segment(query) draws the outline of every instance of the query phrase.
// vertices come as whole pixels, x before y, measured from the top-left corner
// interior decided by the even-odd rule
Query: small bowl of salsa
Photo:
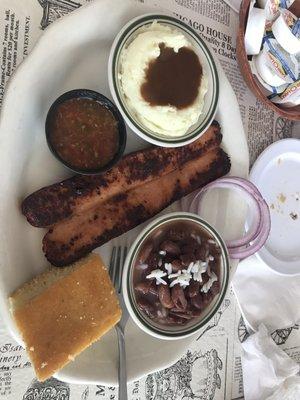
[[[117,163],[122,156],[126,145],[126,129],[124,121],[116,106],[107,98],[103,95],[95,91],[84,89],[76,89],[65,93],[55,100],[49,110],[46,120],[46,137],[49,148],[56,158],[68,168],[77,173],[90,175],[100,173],[110,169],[113,165]]]

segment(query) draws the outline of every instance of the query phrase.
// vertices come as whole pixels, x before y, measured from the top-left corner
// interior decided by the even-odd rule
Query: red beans
[[[203,286],[209,279],[207,272],[201,272],[201,283],[195,277],[195,271],[186,271],[192,263],[200,261],[208,263],[212,271],[219,277],[220,259],[215,243],[211,245],[208,240],[212,238],[202,231],[195,232],[181,226],[165,231],[154,232],[152,237],[142,248],[137,258],[137,262],[135,266],[133,283],[138,307],[147,317],[162,325],[182,325],[201,315],[205,309],[219,291],[219,281],[215,282],[206,294],[201,291]],[[191,273],[186,285],[177,284],[170,288],[171,283],[181,275]],[[147,276],[156,269],[162,271],[161,278],[148,279]],[[169,278],[170,274],[176,275]],[[162,278],[165,284],[161,283]]]
[[[180,261],[182,260],[176,259],[171,262],[172,266],[172,272],[175,273],[179,271],[180,270],[182,270],[183,266],[182,262]]]
[[[187,238],[188,237],[190,237],[190,234],[187,232],[183,230],[177,229],[171,228],[167,234],[167,237],[171,240],[177,242],[181,242]]]
[[[209,278],[208,274],[206,273],[205,272],[202,276],[202,284],[204,284],[208,282]]]
[[[172,308],[174,307],[174,303],[171,297],[171,293],[169,287],[166,285],[160,285],[158,290],[158,294],[160,302],[165,308]]]
[[[158,297],[158,287],[155,282],[156,281],[153,281],[149,289],[149,293],[155,297]]]
[[[210,290],[209,292],[203,295],[203,307],[206,307],[212,300],[214,296],[211,292]]]
[[[150,269],[156,269],[158,267],[158,263],[160,258],[159,255],[153,252],[152,251],[146,260],[146,263]]]
[[[169,240],[164,240],[160,246],[160,248],[161,250],[166,252],[167,254],[176,256],[180,254],[180,248],[176,243]]]
[[[189,286],[187,290],[188,294],[188,295],[190,298],[194,297],[199,293],[200,289],[200,283],[196,281],[192,281]]]
[[[194,254],[197,250],[199,246],[200,245],[196,242],[194,242],[186,244],[181,247],[181,253],[184,254]]]
[[[184,254],[180,256],[180,259],[182,263],[184,266],[188,267],[191,262],[195,262],[196,260],[196,258],[194,254],[192,253],[190,254]]]
[[[179,310],[185,310],[187,307],[187,300],[184,293],[183,289],[179,285],[175,285],[171,290],[171,295],[175,308]]]
[[[191,305],[197,309],[201,310],[202,308],[203,310],[203,301],[202,296],[200,292],[199,291],[196,295],[191,298]]]
[[[153,249],[153,244],[151,243],[149,243],[145,245],[139,255],[139,262],[142,264],[144,264],[149,256],[151,252]]]
[[[214,295],[218,294],[220,291],[220,286],[219,281],[215,281],[217,282],[214,282],[211,288],[211,293]]]
[[[147,281],[138,283],[135,287],[135,291],[139,292],[144,295],[148,293],[152,284],[153,283],[149,280]]]
[[[206,258],[208,253],[208,249],[206,245],[202,245],[196,249],[195,254],[196,258],[204,261]]]
[[[145,314],[151,318],[154,318],[156,315],[155,309],[154,305],[149,302],[149,301],[142,297],[138,299],[137,303],[139,307]]]

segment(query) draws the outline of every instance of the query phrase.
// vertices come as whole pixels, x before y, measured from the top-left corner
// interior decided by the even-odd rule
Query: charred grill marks
[[[177,149],[152,147],[141,151],[129,154],[122,159],[119,164],[107,172],[96,176],[76,176],[41,189],[28,196],[22,203],[22,212],[26,217],[29,223],[37,227],[47,227],[68,218],[77,213],[92,207],[97,203],[106,200],[111,197],[120,192],[129,190],[146,182],[160,177],[180,167],[186,163],[204,154],[211,149],[219,146],[222,138],[219,125],[215,122],[202,137],[189,145]]]
[[[52,234],[48,233],[44,238],[43,243],[43,249],[48,260],[54,265],[61,266],[69,264],[82,257],[97,247],[133,228],[153,216],[172,203],[203,185],[227,173],[230,169],[230,162],[226,153],[221,148],[210,152],[202,158],[189,162],[179,171],[173,172],[161,178],[157,181],[149,182],[127,192],[125,196],[118,196],[108,201],[97,209],[97,213],[100,214],[98,220],[84,225],[84,221],[74,221],[74,226],[78,226],[79,231],[82,231],[81,241],[69,241],[67,234],[69,228],[72,233],[74,228],[71,222],[61,223],[54,226],[54,230]],[[148,200],[148,193],[154,191],[157,187],[157,192],[154,201]],[[68,241],[66,246],[62,249],[59,244],[61,239]],[[104,215],[111,221],[111,225],[107,225],[102,217]]]

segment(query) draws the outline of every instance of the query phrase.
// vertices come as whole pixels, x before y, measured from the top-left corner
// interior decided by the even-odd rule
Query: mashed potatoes
[[[145,73],[150,61],[156,59],[160,54],[160,49],[159,45],[163,43],[168,47],[173,49],[177,53],[181,47],[186,47],[193,49],[192,45],[182,33],[178,30],[167,26],[160,23],[154,22],[150,26],[140,29],[138,34],[128,47],[123,49],[120,58],[120,72],[119,77],[121,85],[128,108],[138,121],[152,132],[169,137],[175,137],[182,136],[188,131],[191,126],[197,122],[203,108],[204,102],[204,97],[207,91],[207,78],[204,70],[197,96],[193,103],[185,108],[179,109],[170,105],[163,106],[151,105],[143,99],[141,92],[141,87],[145,80]]]

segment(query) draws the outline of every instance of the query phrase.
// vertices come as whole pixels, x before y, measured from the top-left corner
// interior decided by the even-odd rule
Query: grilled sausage
[[[186,146],[178,148],[169,148],[153,147],[126,155],[115,167],[103,174],[91,176],[78,175],[63,181],[38,190],[25,198],[22,204],[22,212],[30,224],[37,227],[48,227],[58,222],[84,212],[90,209],[112,197],[167,174],[179,168],[188,161],[199,157],[220,144],[222,137],[219,124],[214,122],[201,138]]]
[[[222,149],[218,148],[210,151],[203,156],[188,162],[180,168],[168,174],[127,191],[119,194],[81,214],[72,217],[53,226],[45,236],[43,240],[43,250],[48,260],[56,266],[62,266],[72,263],[97,247],[133,228],[150,218],[175,201],[215,179],[227,173],[230,169],[230,162],[228,156]]]

